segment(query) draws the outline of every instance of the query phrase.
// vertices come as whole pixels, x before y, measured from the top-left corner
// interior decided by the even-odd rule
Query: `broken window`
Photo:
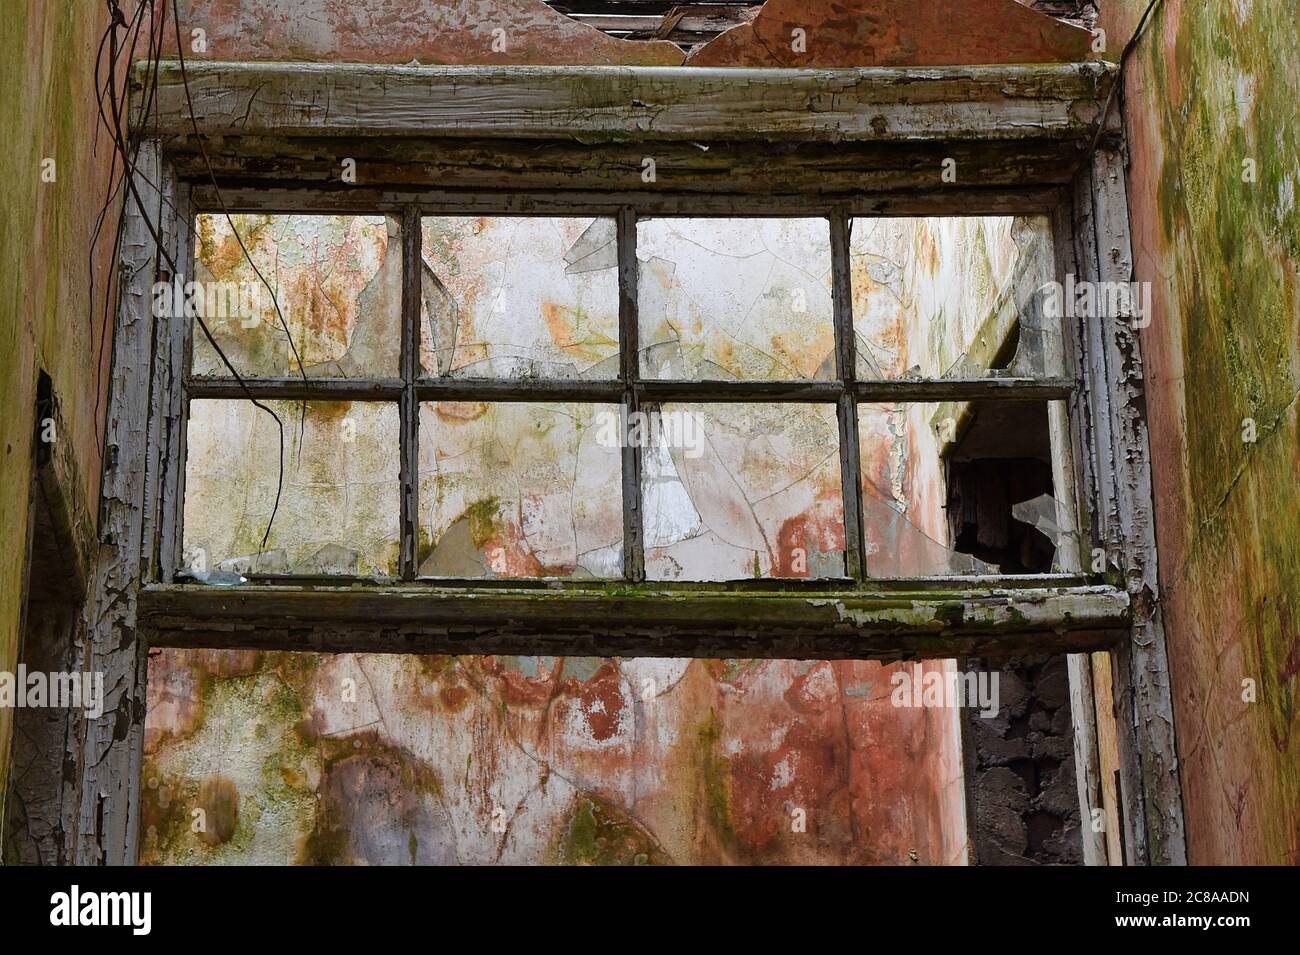
[[[287,339],[274,312],[265,327],[222,326],[240,350],[241,382],[211,363],[190,375],[184,506],[185,579],[215,585],[317,578],[407,581],[411,590],[553,600],[519,609],[517,625],[552,635],[587,623],[562,603],[572,591],[618,600],[731,589],[818,592],[798,614],[841,598],[874,579],[950,591],[980,594],[979,579],[1077,570],[1066,368],[1059,330],[1042,309],[1040,287],[1053,276],[1051,231],[1043,217],[851,218],[830,210],[801,217],[638,216],[626,209],[571,216],[429,215],[408,208],[402,216],[286,217],[332,235],[384,236],[383,255],[352,282],[353,317],[323,332],[286,296]],[[868,808],[898,796],[892,770],[909,764],[912,795],[962,825],[927,834],[921,813],[890,838],[931,862],[965,857],[960,755],[951,711],[893,704],[894,668],[873,662],[511,655],[478,647],[465,657],[383,653],[290,653],[275,639],[268,650],[166,647],[150,660],[141,853],[151,863],[203,858],[293,861],[537,861],[537,853],[492,826],[547,832],[546,858],[567,861],[735,860],[885,861],[854,828],[879,824]],[[793,798],[832,823],[815,848],[771,829]],[[718,778],[743,795],[695,823],[683,815]],[[394,324],[376,324],[377,287],[396,290]],[[171,805],[202,807],[208,828],[177,826]],[[730,605],[702,637],[750,625]],[[570,641],[609,654],[599,624]],[[906,728],[858,746],[886,718]],[[844,788],[825,767],[862,764]],[[929,661],[914,671],[951,671],[954,662]],[[463,756],[486,745],[495,763]],[[315,638],[335,624],[303,621]],[[392,812],[355,814],[373,802]],[[275,288],[288,266],[266,272]],[[607,848],[586,848],[596,830]]]
[[[646,378],[772,380],[835,378],[830,235],[827,219],[657,219],[639,220],[637,229],[638,285],[642,373]]]
[[[1059,327],[1042,303],[1054,272],[1051,230],[1045,217],[848,218],[829,211],[797,218],[638,215],[627,209],[584,215],[418,215],[199,215],[195,257],[205,305],[193,344],[183,536],[189,577],[215,584],[253,576],[463,580],[537,578],[654,581],[829,580],[1050,572],[1065,569],[1060,541],[1073,528],[1071,489],[1057,485],[1069,432],[1062,399],[1069,394]],[[205,339],[218,342],[237,379]]]
[[[666,404],[661,408],[652,446],[645,451],[643,496],[646,519],[646,574],[648,580],[721,580],[769,577],[841,577],[845,576],[843,511],[837,431],[834,405],[756,403],[734,404]]]
[[[188,565],[196,579],[216,584],[238,580],[239,575],[335,575],[396,577],[398,568],[398,406],[386,403],[319,401],[304,402],[272,401],[267,404],[283,425],[283,434],[272,417],[247,401],[195,400],[190,407],[184,524]]]
[[[1042,309],[1042,288],[1056,275],[1050,228],[1046,217],[853,218],[851,225],[850,252],[853,322],[860,379],[979,377],[990,372],[1031,377],[1063,374],[1056,358],[1061,354],[1060,326]]]
[[[616,226],[613,218],[503,217],[425,217],[422,222],[421,291],[421,368],[424,375],[490,378],[616,378],[618,371],[618,294]]]
[[[1064,442],[1068,436],[1049,415],[1048,403],[974,401],[941,403],[869,403],[859,406],[864,544],[868,577],[897,578],[961,575],[1007,575],[1061,572],[1074,538],[1070,505],[1055,496],[1053,442]]]
[[[619,578],[622,574],[621,454],[618,444],[602,438],[620,418],[617,404],[441,401],[421,405],[420,575],[439,577],[538,577]]]
[[[181,287],[180,303],[198,312],[233,370],[242,376],[307,376],[380,377],[397,375],[400,343],[402,262],[397,237],[400,223],[395,217],[332,215],[198,215],[196,219],[195,283]],[[200,329],[193,337],[193,375],[225,377],[230,371]]]

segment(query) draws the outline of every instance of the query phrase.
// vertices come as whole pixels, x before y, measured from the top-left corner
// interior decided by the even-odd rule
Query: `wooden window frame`
[[[1098,698],[1113,704],[1122,812],[1107,804],[1129,862],[1185,861],[1163,628],[1160,620],[1138,337],[1124,315],[1072,323],[1065,331],[1068,381],[855,382],[847,275],[835,276],[836,352],[843,381],[797,385],[841,406],[842,431],[861,398],[940,400],[987,397],[1068,402],[1069,479],[1077,488],[1079,546],[1065,575],[878,580],[862,578],[859,527],[850,581],[773,581],[686,585],[617,581],[594,586],[511,580],[441,586],[411,579],[387,586],[312,580],[217,589],[178,580],[186,410],[186,386],[189,322],[153,322],[148,304],[161,259],[189,261],[192,213],[219,208],[287,212],[400,212],[408,263],[419,253],[418,214],[460,209],[482,214],[574,214],[599,209],[618,215],[624,240],[634,214],[807,216],[810,198],[831,212],[832,242],[845,245],[849,217],[1039,214],[1051,217],[1058,276],[1130,281],[1132,274],[1119,128],[1103,111],[1116,70],[1111,64],[851,70],[714,70],[683,68],[416,68],[321,64],[205,64],[188,68],[163,63],[157,87],[137,97],[132,127],[143,141],[126,201],[101,526],[102,549],[89,611],[94,658],[112,688],[105,717],[89,728],[79,856],[85,862],[135,858],[147,650],[161,646],[334,651],[904,659],[1069,652],[1082,806],[1100,806]],[[363,185],[340,186],[337,163],[353,155],[368,175]],[[643,154],[659,156],[660,186],[648,188],[635,178]],[[280,397],[339,396],[287,380],[267,387]],[[403,455],[403,523],[414,517],[409,441]],[[1113,567],[1103,575],[1084,574],[1083,552],[1101,547]],[[754,398],[766,385],[708,384],[731,399]],[[406,404],[458,382],[423,390],[407,375],[397,397]],[[963,184],[940,185],[939,163],[957,156]],[[402,362],[411,371],[414,325],[405,323]],[[1103,861],[1109,849],[1089,836],[1084,855]],[[406,268],[404,299],[417,299],[416,274]],[[647,383],[631,381],[624,396],[634,407]],[[635,274],[623,277],[623,300],[635,291]],[[410,543],[401,555],[404,573],[415,565]],[[841,434],[842,459],[857,442]],[[635,313],[622,302],[620,324]]]
[[[933,657],[1014,652],[1026,648],[1074,652],[1112,647],[1129,624],[1128,596],[1102,575],[1084,573],[1073,530],[1062,539],[1064,573],[878,578],[866,576],[857,421],[858,404],[868,401],[1028,400],[1062,411],[1053,430],[1054,455],[1070,506],[1078,508],[1067,407],[1081,400],[1080,380],[1072,376],[857,380],[848,256],[850,220],[878,216],[869,203],[723,195],[710,197],[706,216],[823,218],[829,227],[837,379],[809,381],[687,381],[644,379],[640,376],[637,316],[636,223],[639,218],[682,217],[701,212],[681,196],[644,195],[621,201],[530,192],[501,196],[422,192],[396,197],[358,199],[310,185],[287,194],[251,187],[223,190],[219,204],[211,189],[200,187],[183,215],[177,208],[170,229],[186,239],[185,266],[194,275],[191,217],[227,210],[273,214],[360,214],[401,216],[403,242],[401,378],[245,377],[242,381],[178,375],[172,403],[180,411],[158,463],[169,491],[158,499],[160,532],[142,599],[143,612],[159,645],[288,648],[318,647],[328,631],[333,649],[370,650],[394,645],[420,652],[527,653],[545,645],[554,654],[788,657]],[[421,578],[416,569],[418,403],[431,400],[600,401],[635,410],[662,401],[816,403],[836,405],[846,545],[844,578],[671,582],[645,580],[640,522],[641,454],[636,447],[623,447],[624,578],[611,580]],[[219,589],[191,582],[181,566],[185,443],[189,401],[208,398],[245,400],[250,393],[260,399],[387,402],[400,404],[401,581],[339,576],[251,575],[248,585]],[[620,378],[605,381],[420,378],[416,369],[419,293],[415,278],[422,216],[510,214],[614,217],[619,248]],[[188,357],[194,333],[190,319],[178,319],[169,330],[174,352]],[[1052,214],[1037,198],[1008,199],[1005,213]]]
[[[845,574],[831,577],[693,582],[696,590],[724,586],[741,591],[752,588],[856,590],[872,580],[866,573],[857,417],[859,404],[873,402],[1027,401],[1041,403],[1073,400],[1079,384],[1069,377],[1019,377],[995,373],[981,377],[857,380],[849,252],[852,217],[842,206],[804,207],[798,218],[826,223],[832,283],[832,318],[836,374],[830,379],[770,380],[702,380],[643,378],[640,369],[637,228],[639,221],[686,217],[662,212],[654,202],[605,206],[589,203],[564,211],[565,218],[602,217],[616,222],[619,319],[618,376],[610,379],[549,379],[422,375],[418,366],[421,295],[412,273],[419,264],[421,224],[425,216],[475,216],[496,214],[458,199],[425,199],[420,202],[347,213],[393,216],[402,222],[403,291],[401,309],[400,376],[304,377],[295,375],[226,377],[183,375],[181,400],[186,408],[195,399],[373,402],[400,406],[400,580],[442,587],[545,587],[597,591],[618,583],[646,583],[641,507],[644,484],[640,447],[622,446],[623,573],[620,577],[587,582],[537,578],[483,579],[420,576],[417,565],[419,406],[434,401],[539,402],[587,402],[616,405],[625,416],[666,403],[714,403],[831,404],[836,406],[845,537]],[[246,579],[265,584],[314,583],[329,586],[364,583],[382,586],[396,581],[372,576],[271,574],[247,573]],[[984,589],[1024,577],[1068,585],[1077,574],[1051,575],[954,575],[949,584],[954,591]],[[175,560],[183,550],[181,514],[166,513],[162,521],[177,538],[167,550],[169,561],[160,565],[160,579],[172,582],[188,577]],[[338,214],[328,192],[299,195],[298,214]],[[269,211],[249,195],[248,206],[228,210],[233,214]],[[690,217],[699,221],[738,215],[735,207],[708,217]],[[186,275],[196,275],[196,250],[191,247]],[[195,215],[223,215],[222,208],[193,209]],[[188,355],[194,344],[192,327],[181,349]],[[653,585],[672,592],[679,584],[656,580]],[[178,488],[174,507],[183,511],[183,488]],[[174,453],[184,457],[183,440]],[[1053,451],[1069,456],[1068,446]],[[761,218],[750,211],[745,219]]]

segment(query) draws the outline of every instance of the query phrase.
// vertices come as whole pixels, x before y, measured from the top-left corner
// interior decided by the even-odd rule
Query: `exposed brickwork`
[[[968,816],[975,865],[1031,865],[1082,864],[1082,851],[1066,661],[1064,656],[1033,656],[1014,659],[999,667],[977,660],[965,660],[963,668],[996,670],[999,677],[999,709],[996,716],[984,719],[975,708],[963,709],[969,799]]]

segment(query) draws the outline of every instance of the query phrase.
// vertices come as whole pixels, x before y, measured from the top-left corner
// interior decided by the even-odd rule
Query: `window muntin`
[[[873,512],[863,417],[872,402],[961,390],[947,412],[960,411],[995,378],[1038,379],[1041,391],[1000,392],[1016,401],[1062,397],[1060,331],[1044,319],[1034,283],[1052,277],[1047,220],[851,219],[833,210],[800,218],[639,216],[626,208],[613,214],[560,216],[406,215],[419,234],[405,240],[401,216],[262,216],[261,235],[285,235],[283,221],[329,220],[334,234],[384,237],[384,256],[349,301],[391,300],[394,276],[406,278],[398,325],[368,347],[373,355],[397,345],[399,374],[356,373],[356,364],[313,367],[303,385],[297,366],[237,382],[193,375],[188,385],[190,399],[291,395],[387,404],[400,424],[398,553],[349,562],[270,562],[253,550],[221,557],[216,566],[261,575],[462,580],[544,578],[680,582],[763,578],[839,580],[997,572],[929,534],[929,560],[872,560],[884,532]],[[871,293],[898,281],[885,252],[910,221],[916,250],[926,251],[920,223],[937,233],[964,221],[989,250],[977,298],[988,307],[983,325],[961,316],[962,334],[1002,336],[993,361],[950,360],[934,342],[944,309],[913,313],[919,328],[895,327],[883,337]],[[924,362],[861,362],[862,351],[904,332],[938,354]],[[928,277],[932,300],[950,296],[965,273],[945,262]],[[692,427],[718,446],[706,460],[674,442]],[[186,492],[184,543],[200,545],[190,532],[204,485]],[[351,322],[342,354],[354,351],[370,324]],[[302,405],[290,400],[285,433],[299,427]],[[198,231],[212,235],[223,216],[200,215]],[[266,453],[259,486],[275,476],[275,455]],[[890,519],[916,529],[894,502]],[[568,423],[542,439],[546,419]],[[286,446],[286,482],[297,463]],[[710,288],[709,268],[726,276]]]

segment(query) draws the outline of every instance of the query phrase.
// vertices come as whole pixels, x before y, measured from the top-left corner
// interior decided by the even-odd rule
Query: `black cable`
[[[1100,114],[1097,131],[1088,151],[1089,156],[1095,153],[1099,144],[1113,100],[1122,85],[1125,64],[1144,32],[1148,20],[1154,9],[1161,4],[1164,0],[1150,0],[1133,32],[1122,51],[1117,66],[1116,78],[1108,94]]]
[[[145,83],[149,85],[149,93],[142,106],[139,125],[144,126],[146,117],[151,113],[156,92],[165,25],[166,7],[156,8],[153,0],[142,0],[136,16],[129,25],[115,0],[106,0],[110,11],[110,24],[102,41],[96,63],[96,84],[98,89],[100,60],[105,42],[109,43],[108,80],[104,87],[109,99],[109,111],[104,111],[102,93],[99,102],[100,120],[110,134],[114,149],[114,160],[110,170],[110,185],[119,156],[123,165],[119,185],[111,189],[107,205],[123,182],[126,187],[125,192],[133,199],[155,244],[155,276],[161,256],[173,276],[181,274],[177,264],[165,247],[159,228],[153,223],[136,184],[139,175],[136,160],[142,142],[130,143],[122,122],[122,109],[127,97],[124,89],[123,103],[118,101],[117,92],[116,65],[120,50],[117,41],[117,29],[124,26],[130,39],[128,69],[138,40],[145,9],[151,14],[160,11],[156,17],[152,15]],[[276,516],[282,495],[284,476],[284,425],[275,411],[254,396],[243,377],[235,368],[217,342],[202,315],[195,315],[196,320],[205,338],[226,368],[237,382],[251,404],[271,416],[279,429],[279,470],[275,502],[260,546],[264,552]],[[125,217],[127,196],[124,195],[123,215],[119,220],[114,247],[114,262],[120,246],[121,231]],[[150,182],[161,199],[167,201],[159,184]],[[257,268],[240,240],[241,247],[256,272]],[[102,372],[102,348],[105,335],[101,342],[99,366]],[[113,296],[106,294],[106,313]],[[120,281],[117,285],[117,296],[120,301],[121,290]],[[179,27],[176,40],[180,46]],[[195,121],[191,105],[191,121]],[[128,49],[126,42],[120,49]]]

